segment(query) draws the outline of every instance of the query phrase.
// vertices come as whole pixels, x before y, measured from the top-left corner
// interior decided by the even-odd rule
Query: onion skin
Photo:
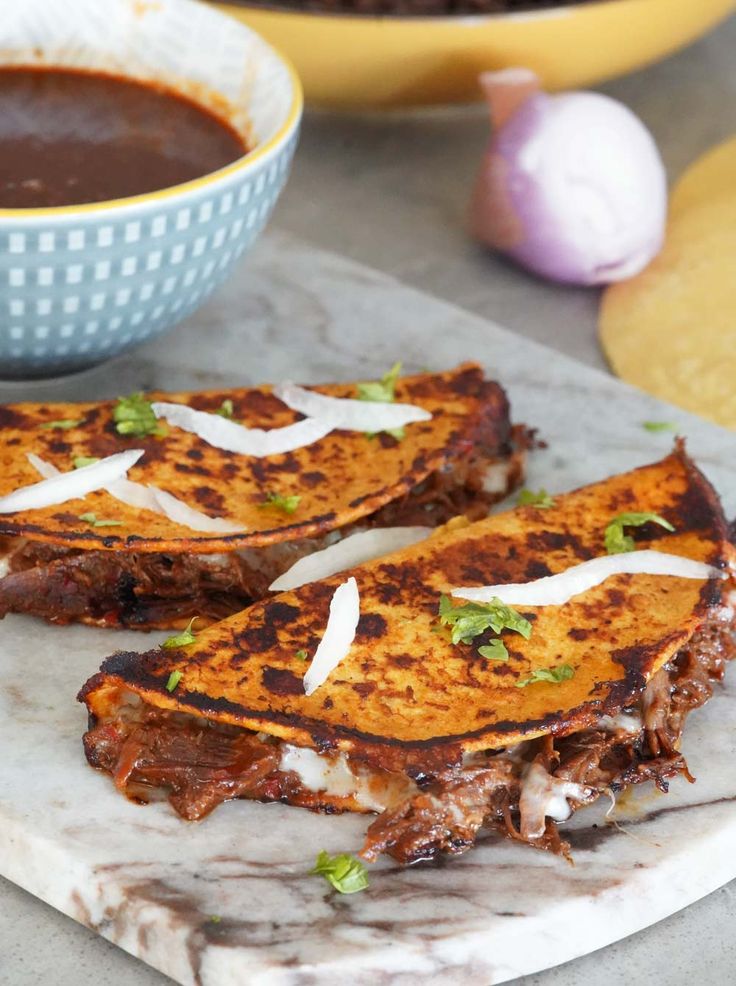
[[[667,189],[665,169],[653,138],[641,121],[625,106],[599,93],[577,92],[551,96],[542,92],[531,92],[497,128],[484,157],[471,204],[472,235],[542,277],[567,284],[594,285],[631,278],[650,262],[663,245],[667,210]],[[494,76],[486,74],[483,81],[487,96]]]

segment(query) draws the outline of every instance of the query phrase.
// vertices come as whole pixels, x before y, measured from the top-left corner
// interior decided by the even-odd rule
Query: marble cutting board
[[[367,822],[359,817],[323,817],[281,806],[240,803],[224,805],[201,825],[184,824],[165,804],[138,808],[116,795],[108,778],[86,767],[79,740],[86,720],[73,695],[104,656],[118,648],[149,647],[161,636],[45,626],[29,619],[9,616],[0,627],[0,873],[183,984],[299,986],[316,983],[495,984],[581,955],[653,923],[736,877],[736,776],[736,675],[688,724],[684,748],[698,783],[675,782],[666,797],[644,789],[620,801],[611,826],[598,808],[580,812],[569,833],[576,865],[489,837],[468,855],[439,866],[396,867],[389,862],[373,867],[370,890],[350,898],[333,895],[322,881],[307,875],[318,850],[353,851]],[[58,383],[0,386],[0,400],[90,398],[141,388],[175,389],[296,377],[303,381],[378,376],[399,357],[408,370],[445,367],[466,358],[478,359],[508,387],[516,418],[538,427],[549,445],[530,462],[529,486],[558,491],[658,458],[667,452],[672,436],[643,431],[643,419],[675,420],[696,459],[721,491],[729,517],[736,514],[736,436],[662,405],[622,384],[519,338],[481,319],[284,236],[270,235],[215,301],[174,334],[98,371]]]

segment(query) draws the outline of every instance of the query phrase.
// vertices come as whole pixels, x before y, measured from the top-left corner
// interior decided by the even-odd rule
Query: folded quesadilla
[[[361,854],[369,861],[386,851],[403,863],[468,849],[483,824],[536,847],[566,852],[556,824],[599,797],[651,779],[664,791],[670,778],[690,775],[678,745],[687,713],[707,700],[734,652],[734,553],[717,496],[680,445],[661,462],[459,528],[452,524],[400,552],[270,598],[199,633],[190,633],[146,654],[116,653],[79,693],[91,714],[84,744],[89,763],[111,774],[120,792],[144,802],[165,791],[173,808],[186,819],[200,819],[225,799],[238,798],[277,801],[317,810],[376,813]]]
[[[9,612],[31,613],[56,623],[78,620],[97,625],[142,628],[182,626],[194,615],[207,622],[224,617],[267,595],[271,583],[298,559],[358,531],[398,527],[398,544],[408,543],[456,514],[481,517],[522,478],[526,437],[524,428],[511,428],[506,394],[474,364],[466,364],[450,371],[398,379],[398,366],[379,382],[302,388],[291,385],[199,393],[134,395],[117,401],[81,404],[16,404],[0,408],[0,617]]]

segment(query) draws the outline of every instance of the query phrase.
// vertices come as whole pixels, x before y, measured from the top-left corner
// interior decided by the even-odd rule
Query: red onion
[[[655,142],[643,123],[624,105],[604,95],[591,92],[574,92],[551,96],[540,91],[533,74],[521,69],[484,74],[481,78],[496,129],[485,155],[472,200],[471,229],[477,238],[545,278],[573,284],[600,284],[629,278],[641,270],[657,254],[663,242],[667,207],[666,175]]]

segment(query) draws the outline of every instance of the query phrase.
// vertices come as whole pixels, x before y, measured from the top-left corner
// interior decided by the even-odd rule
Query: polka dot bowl
[[[0,379],[16,379],[57,376],[93,366],[166,331],[197,309],[227,276],[264,227],[286,180],[296,144],[302,107],[301,86],[291,67],[252,30],[193,0],[67,0],[25,0],[4,13],[0,36],[2,64],[36,64],[112,71],[135,79],[162,82],[222,114],[246,139],[252,151],[229,166],[197,180],[149,194],[96,204],[43,209],[0,209]]]

